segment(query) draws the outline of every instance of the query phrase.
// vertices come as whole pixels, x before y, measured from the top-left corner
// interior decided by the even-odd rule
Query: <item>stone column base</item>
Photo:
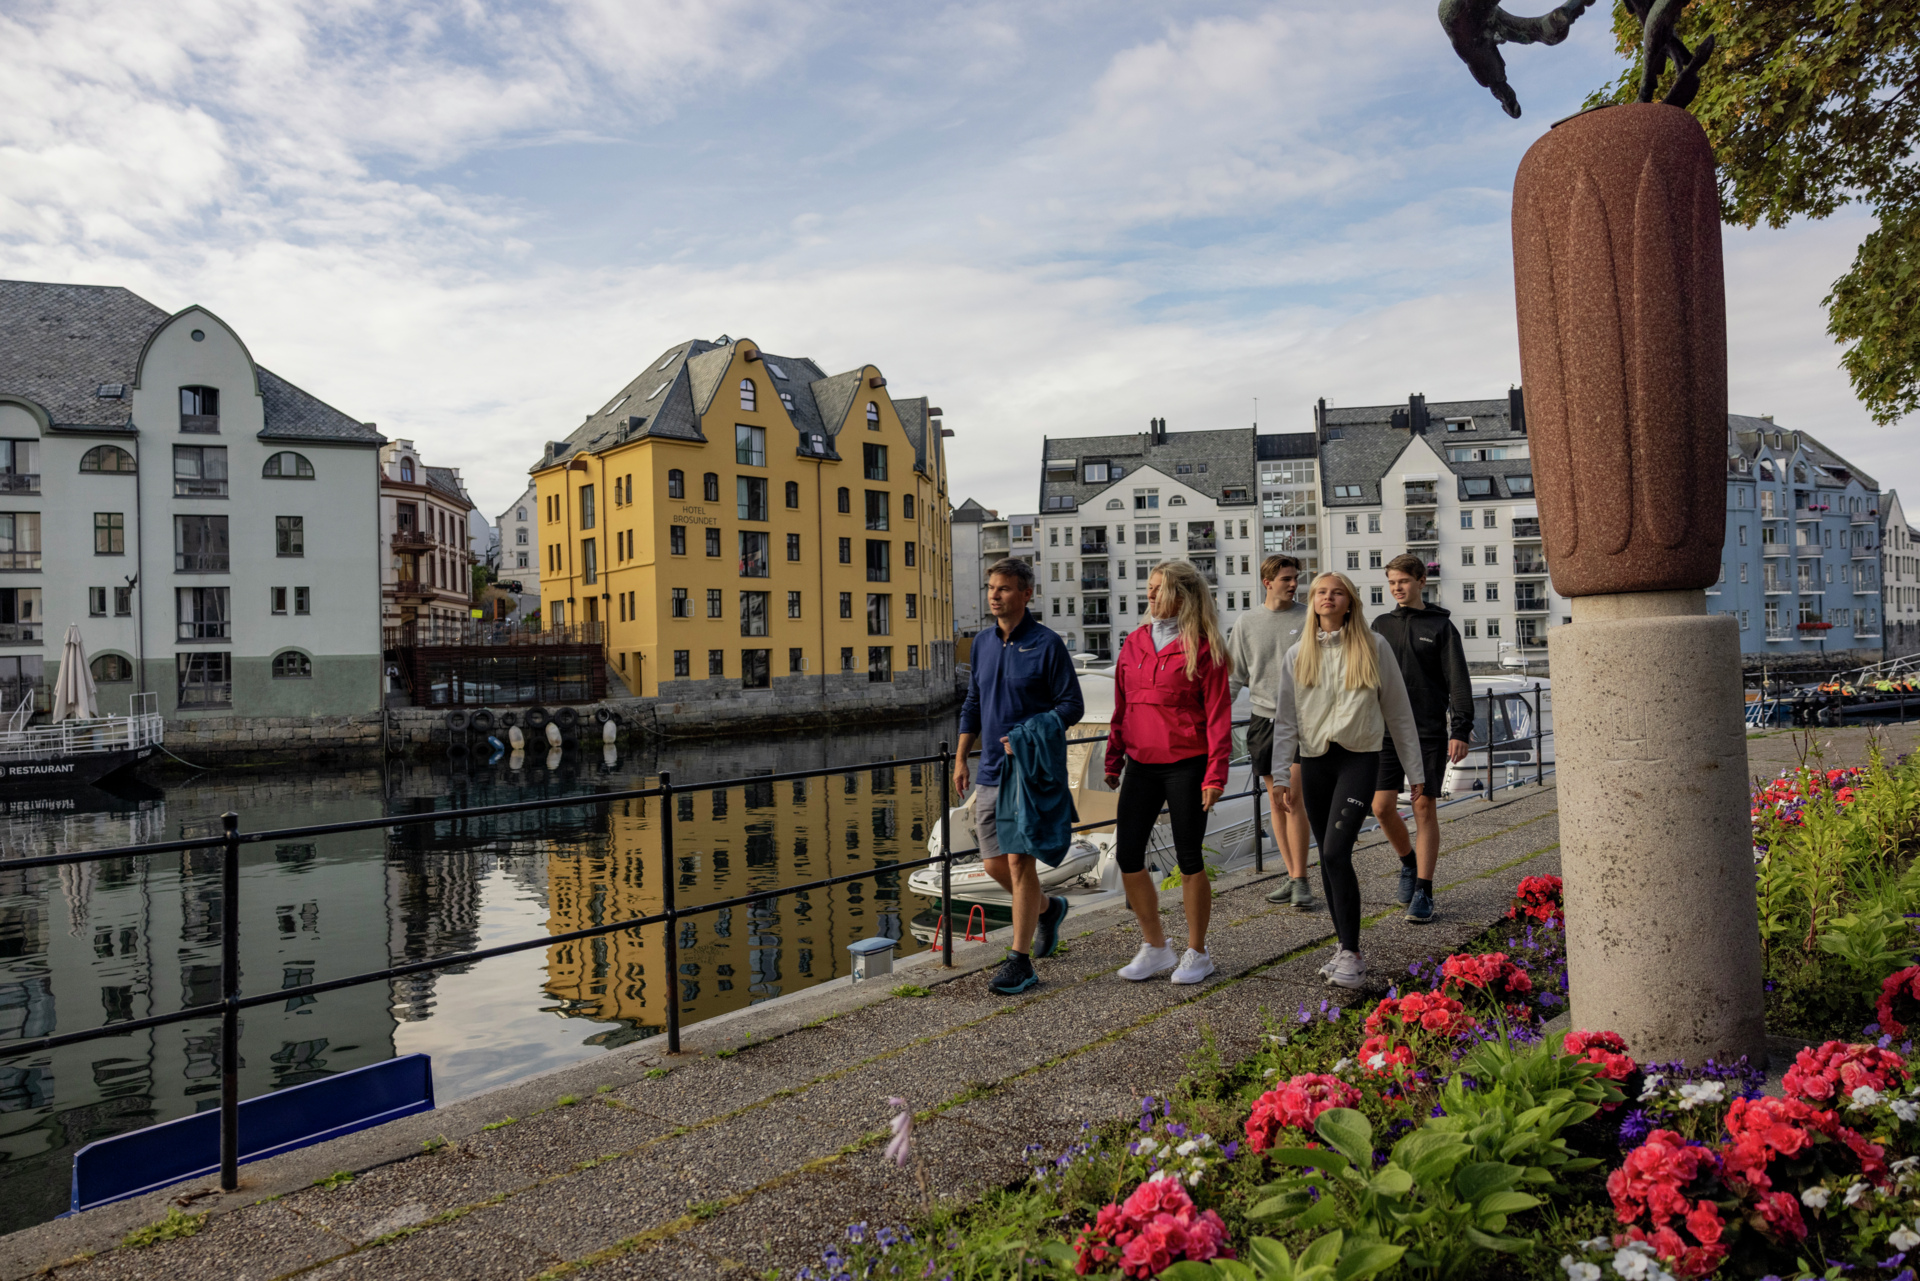
[[[1752,858],[1738,630],[1733,618],[1706,614],[1702,591],[1671,591],[1574,598],[1572,623],[1549,631],[1573,1025],[1576,1029],[1617,1031],[1638,1060],[1726,1061],[1744,1055],[1757,1066],[1765,1062],[1762,979]]]

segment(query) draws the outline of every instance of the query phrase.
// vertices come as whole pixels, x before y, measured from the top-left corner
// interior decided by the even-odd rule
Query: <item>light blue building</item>
[[[1781,669],[1878,661],[1882,652],[1880,491],[1877,482],[1803,432],[1783,429],[1768,418],[1729,415],[1727,475],[1728,509],[1720,581],[1708,591],[1708,608],[1738,619],[1743,651],[1752,666],[1771,661]]]

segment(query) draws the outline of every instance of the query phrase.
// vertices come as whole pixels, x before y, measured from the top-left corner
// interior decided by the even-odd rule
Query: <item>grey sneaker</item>
[[[1329,967],[1326,978],[1330,984],[1350,989],[1356,989],[1364,985],[1366,965],[1360,954],[1342,949]]]
[[[1410,903],[1414,897],[1417,875],[1417,865],[1402,863],[1400,868],[1396,900],[1403,905]]]
[[[1303,877],[1291,880],[1291,902],[1297,912],[1310,912],[1315,910],[1315,904],[1309,881]]]
[[[1430,893],[1416,888],[1409,903],[1405,918],[1408,922],[1425,924],[1432,922],[1436,916],[1432,897]]]
[[[1292,881],[1284,880],[1279,883],[1277,887],[1267,893],[1265,897],[1270,904],[1285,905],[1292,901]]]
[[[1171,976],[1171,982],[1180,985],[1188,985],[1200,983],[1215,972],[1215,966],[1208,954],[1188,948]]]
[[[1330,977],[1340,957],[1344,954],[1342,948],[1336,942],[1332,955],[1328,960],[1318,971],[1323,978]]]

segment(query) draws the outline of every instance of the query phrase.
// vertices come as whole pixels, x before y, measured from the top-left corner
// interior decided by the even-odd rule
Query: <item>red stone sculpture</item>
[[[1546,554],[1556,592],[1564,596],[1704,588],[1717,580],[1724,532],[1727,410],[1726,329],[1719,209],[1712,152],[1703,130],[1686,110],[1655,102],[1596,109],[1560,124],[1528,149],[1514,182],[1513,234],[1520,353],[1535,482]]]

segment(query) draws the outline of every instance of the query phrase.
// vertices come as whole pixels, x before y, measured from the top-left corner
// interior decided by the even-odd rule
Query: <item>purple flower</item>
[[[1646,1137],[1652,1127],[1647,1115],[1643,1110],[1636,1109],[1627,1113],[1619,1127],[1619,1141],[1623,1147],[1637,1147]]]
[[[898,1167],[905,1167],[910,1159],[912,1136],[912,1114],[905,1100],[899,1097],[888,1098],[889,1105],[900,1110],[891,1120],[892,1137],[882,1159],[894,1161]]]
[[[1239,1148],[1239,1144],[1237,1140],[1233,1140],[1228,1142],[1222,1149],[1222,1155],[1225,1160],[1233,1160],[1237,1155]]]
[[[866,1234],[867,1223],[864,1221],[849,1225],[847,1236],[855,1243],[863,1243]]]

